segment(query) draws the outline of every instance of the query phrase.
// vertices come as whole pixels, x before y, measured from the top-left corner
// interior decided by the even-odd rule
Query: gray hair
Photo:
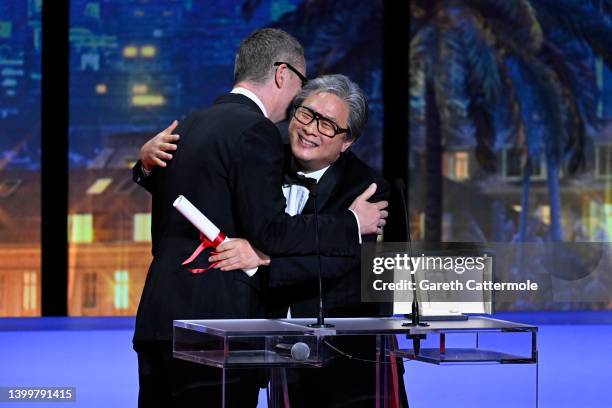
[[[366,96],[359,86],[354,82],[350,80],[347,76],[337,74],[335,75],[327,75],[321,76],[309,81],[301,90],[294,99],[294,108],[302,104],[306,98],[312,94],[316,94],[324,92],[334,94],[344,101],[347,105],[349,110],[348,125],[350,132],[346,137],[352,141],[358,138],[366,124],[368,115],[368,105]]]
[[[256,31],[242,41],[236,56],[234,70],[234,77],[235,83],[247,80],[259,84],[263,84],[270,76],[275,68],[273,64],[276,62],[286,62],[297,68],[301,67],[305,67],[304,49],[295,38],[286,32],[279,29],[265,28]]]

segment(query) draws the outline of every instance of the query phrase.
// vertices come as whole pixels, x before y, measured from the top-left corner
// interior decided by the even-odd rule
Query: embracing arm
[[[318,261],[316,255],[309,256],[300,256],[272,257],[270,264],[270,279],[269,284],[273,287],[298,283],[311,280],[316,279],[318,275]],[[354,256],[321,256],[321,262],[322,276],[329,279],[338,278],[359,269],[361,255],[360,253]],[[376,194],[370,198],[370,201],[375,202],[387,199],[391,193],[388,185],[383,179],[375,180],[380,187]],[[376,242],[377,235],[373,234],[362,235],[363,242]]]
[[[167,162],[173,158],[171,152],[177,149],[177,143],[180,138],[179,134],[172,134],[178,125],[178,121],[174,120],[169,127],[159,133],[149,140],[141,147],[139,161],[132,167],[132,177],[134,181],[152,194],[155,183],[155,167],[166,168]],[[185,127],[181,126],[181,130]]]
[[[316,279],[318,275],[318,261],[316,255],[296,256],[283,256],[271,258],[257,249],[252,247],[248,241],[243,239],[234,239],[217,247],[217,253],[210,258],[211,262],[220,262],[216,267],[224,271],[239,269],[248,269],[263,265],[270,265],[270,279],[269,283],[271,287],[293,284]],[[321,255],[322,277],[331,279],[340,277],[348,273],[353,273],[359,267],[360,255],[352,256],[327,256]],[[387,199],[389,190],[387,183],[383,180],[378,180],[377,184],[382,186],[379,192],[369,200],[378,201]],[[371,234],[362,236],[363,242],[375,242],[378,235]]]

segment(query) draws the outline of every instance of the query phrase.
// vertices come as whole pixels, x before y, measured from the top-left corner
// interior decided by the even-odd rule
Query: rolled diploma
[[[211,241],[214,241],[220,233],[220,229],[216,226],[200,211],[186,198],[182,195],[179,195],[172,205],[202,233],[205,237]],[[249,269],[243,270],[249,277],[252,277],[256,272],[258,268],[257,267]],[[231,239],[226,237],[223,242],[229,241]]]

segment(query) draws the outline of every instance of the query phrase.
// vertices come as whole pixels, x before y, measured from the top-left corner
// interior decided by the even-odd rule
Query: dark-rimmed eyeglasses
[[[294,107],[294,118],[300,123],[307,126],[315,120],[317,121],[317,130],[323,135],[332,138],[341,133],[350,133],[350,129],[340,127],[330,119],[325,117],[319,113],[307,107],[300,105]]]
[[[296,74],[301,81],[302,82],[302,86],[305,86],[308,81],[307,77],[306,77],[294,67],[290,64],[286,62],[276,62],[273,64],[276,68],[277,67],[284,64],[289,69]]]

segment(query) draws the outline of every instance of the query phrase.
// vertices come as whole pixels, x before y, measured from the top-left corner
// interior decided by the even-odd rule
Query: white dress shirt
[[[301,214],[309,197],[309,189],[303,186],[294,184],[285,184],[281,187],[286,200],[286,207],[285,212],[290,215],[293,216]],[[318,182],[330,166],[325,167],[325,168],[309,173],[298,171],[297,174],[314,179]]]

